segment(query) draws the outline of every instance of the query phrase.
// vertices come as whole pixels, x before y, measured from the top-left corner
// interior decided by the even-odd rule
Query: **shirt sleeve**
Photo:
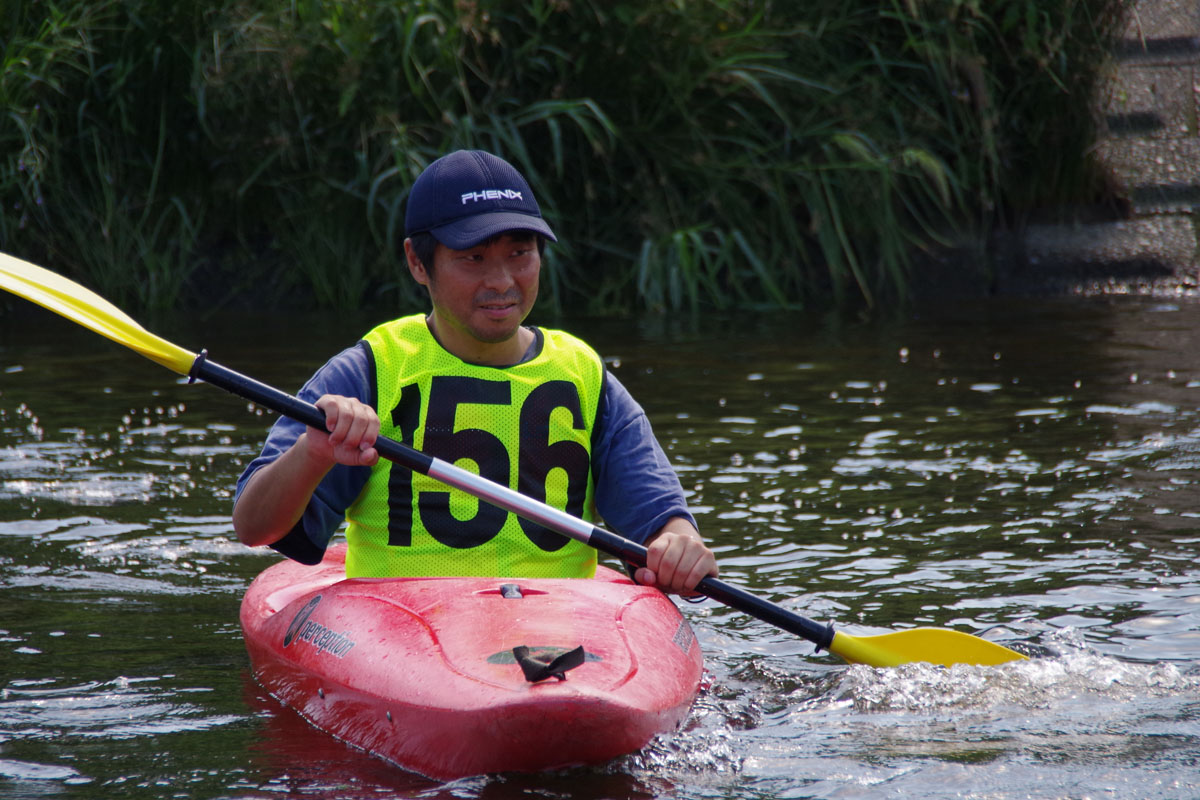
[[[346,510],[360,494],[370,475],[370,468],[335,465],[317,487],[301,518],[289,533],[269,546],[286,556],[307,565],[319,563],[332,537],[344,520]],[[311,403],[328,393],[356,398],[376,408],[377,404],[371,353],[366,344],[361,342],[330,359],[304,386],[296,395]],[[272,426],[260,455],[247,466],[237,482],[235,498],[236,503],[249,479],[255,472],[275,460],[295,443],[307,426],[282,416]]]
[[[610,371],[606,376],[606,384],[593,442],[593,460],[596,509],[607,525],[625,537],[643,544],[672,517],[682,517],[695,525],[695,520],[688,509],[680,481],[655,436],[645,412]]]

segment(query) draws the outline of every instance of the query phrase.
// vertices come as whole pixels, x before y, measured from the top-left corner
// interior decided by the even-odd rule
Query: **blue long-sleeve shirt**
[[[592,463],[597,514],[615,531],[642,544],[672,517],[682,517],[696,524],[687,507],[680,482],[653,434],[644,411],[612,373],[607,373],[592,439]],[[297,525],[271,547],[301,563],[318,564],[332,537],[344,520],[345,512],[361,493],[371,468],[336,465],[320,482]],[[326,393],[353,397],[377,409],[374,372],[367,344],[360,342],[330,359],[297,394],[311,403]],[[282,417],[273,425],[260,455],[247,466],[237,483],[237,499],[252,474],[287,451],[305,429],[304,424]],[[530,356],[540,350],[542,335],[535,328],[536,340]]]

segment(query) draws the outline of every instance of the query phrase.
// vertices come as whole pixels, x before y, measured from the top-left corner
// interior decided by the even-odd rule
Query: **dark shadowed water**
[[[270,418],[212,387],[194,385],[112,343],[42,312],[0,317],[0,798],[614,798],[1191,798],[1200,796],[1200,311],[1193,301],[1126,297],[961,304],[869,326],[773,316],[674,324],[661,320],[568,324],[591,340],[648,410],[730,579],[806,615],[864,635],[928,624],[962,630],[1042,654],[1031,661],[990,668],[853,668],[789,635],[712,603],[685,607],[706,651],[710,682],[684,730],[610,765],[553,774],[488,776],[441,785],[415,777],[315,732],[252,683],[237,618],[239,598],[252,577],[275,559],[237,544],[228,519],[233,480],[256,451]],[[209,348],[214,359],[292,391],[327,357],[375,323],[244,318],[146,324],[188,349]]]

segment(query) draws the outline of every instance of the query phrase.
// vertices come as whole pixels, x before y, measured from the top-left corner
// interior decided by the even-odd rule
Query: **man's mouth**
[[[496,315],[503,314],[519,306],[519,297],[507,297],[485,299],[477,302],[477,306],[486,313]]]

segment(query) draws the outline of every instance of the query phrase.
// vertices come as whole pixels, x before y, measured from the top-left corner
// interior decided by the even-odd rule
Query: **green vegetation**
[[[130,308],[265,304],[353,309],[372,304],[415,306],[421,302],[398,257],[407,188],[426,163],[454,147],[480,147],[503,155],[524,170],[564,244],[553,248],[544,293],[556,307],[590,311],[772,307],[896,302],[916,280],[920,254],[960,241],[983,242],[992,226],[1020,220],[1043,205],[1090,199],[1097,184],[1085,155],[1093,136],[1092,93],[1128,0],[856,0],[845,2],[773,0],[342,0],[11,0],[0,12],[0,248],[65,272]]]

